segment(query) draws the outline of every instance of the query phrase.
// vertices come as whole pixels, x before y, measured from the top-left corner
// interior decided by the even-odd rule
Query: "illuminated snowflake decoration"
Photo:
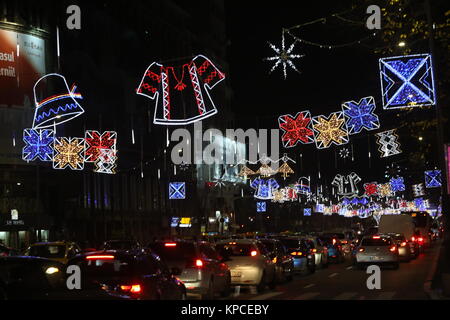
[[[414,197],[419,197],[425,195],[425,192],[423,183],[419,183],[419,184],[412,185],[412,188]]]
[[[442,186],[442,179],[441,170],[428,170],[430,171],[425,171],[425,182],[426,188],[437,188]]]
[[[393,192],[396,192],[405,191],[405,187],[404,178],[402,177],[399,177],[395,178],[391,178],[390,181],[391,188]]]
[[[85,140],[84,138],[68,138],[65,137],[61,138],[56,138],[54,145],[55,155],[53,161],[53,169],[64,169],[68,167],[73,170],[84,170],[84,162]]]
[[[257,212],[259,213],[263,213],[267,211],[267,207],[266,202],[257,202]]]
[[[54,142],[54,131],[45,129],[46,130],[26,129],[24,131],[23,141],[25,142],[25,146],[22,153],[22,159],[25,161],[33,161],[37,159],[44,161],[53,161],[53,156],[54,150],[53,146]]]
[[[378,186],[377,182],[373,182],[369,183],[365,183],[364,185],[365,195],[370,196],[378,194]]]
[[[312,212],[312,209],[310,208],[304,208],[304,213],[303,211],[304,216],[311,216]]]
[[[85,162],[96,162],[101,155],[103,150],[112,150],[112,153],[115,157],[116,151],[117,137],[117,133],[113,131],[106,131],[101,134],[97,131],[93,130],[87,130],[85,133],[85,141],[86,145],[85,158]]]
[[[322,115],[312,118],[312,122],[313,128],[316,133],[315,137],[316,145],[317,149],[322,149],[329,148],[332,144],[339,145],[347,144],[349,140],[348,132],[345,123],[345,118],[343,112],[336,112],[331,114],[328,118]]]
[[[339,154],[340,158],[345,159],[349,158],[350,154],[350,152],[348,148],[341,148],[343,149],[339,150]]]
[[[348,134],[351,135],[360,133],[364,129],[371,131],[380,128],[380,124],[378,116],[374,112],[376,107],[374,97],[364,97],[359,102],[351,101],[345,102],[342,106],[343,111],[347,121]]]
[[[284,147],[287,148],[295,147],[299,142],[303,144],[307,144],[314,143],[314,133],[311,128],[311,116],[309,111],[305,111],[297,113],[295,117],[291,115],[283,115],[278,118],[279,125],[280,129],[284,132],[281,139]]]
[[[393,191],[390,183],[386,183],[384,184],[379,184],[378,187],[378,195],[381,197],[389,197],[393,196]]]
[[[186,198],[186,187],[185,182],[171,182],[173,183],[169,183],[169,199],[172,200],[182,200]]]
[[[403,108],[435,105],[435,91],[431,55],[427,54],[414,55],[395,57],[383,58],[379,60],[380,68],[380,75],[383,103],[383,109]]]
[[[116,151],[112,149],[102,149],[101,148],[100,153],[95,162],[95,167],[94,172],[98,173],[109,174],[115,174],[116,162],[117,160]]]
[[[284,78],[285,80],[287,77],[287,72],[286,67],[289,66],[295,71],[301,73],[296,67],[292,61],[294,59],[301,58],[305,55],[293,54],[292,52],[295,46],[296,42],[292,43],[286,51],[284,33],[283,31],[282,36],[282,41],[281,48],[277,48],[274,44],[268,43],[272,50],[274,50],[276,54],[275,56],[265,58],[264,61],[275,61],[275,63],[270,71],[271,74],[281,63],[283,68]]]

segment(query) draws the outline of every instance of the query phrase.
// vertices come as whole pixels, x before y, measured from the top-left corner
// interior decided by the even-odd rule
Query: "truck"
[[[398,234],[403,234],[407,240],[414,255],[414,257],[418,255],[420,246],[416,237],[416,227],[414,222],[414,218],[409,214],[400,214],[396,215],[381,215],[378,231],[381,234],[387,234],[391,233]]]

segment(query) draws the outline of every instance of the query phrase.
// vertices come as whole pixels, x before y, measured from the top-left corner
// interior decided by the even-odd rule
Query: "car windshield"
[[[231,256],[251,256],[251,251],[256,251],[256,247],[252,244],[229,243],[224,243],[226,244],[220,244],[216,245],[216,250],[222,254],[224,255]]]
[[[136,262],[130,258],[116,259],[89,259],[81,258],[83,259],[74,264],[79,265],[83,274],[89,277],[103,277],[101,278],[110,277],[124,276],[131,275],[136,269]]]
[[[391,240],[387,238],[364,238],[361,245],[364,246],[387,246],[391,245]]]
[[[284,245],[285,247],[290,249],[291,248],[299,248],[300,246],[300,240],[296,239],[282,239],[280,240]]]
[[[159,242],[150,246],[153,251],[160,256],[163,260],[168,261],[191,259],[196,256],[196,252],[195,247],[193,243],[185,242]]]
[[[47,258],[65,258],[66,246],[62,245],[39,245],[37,246],[32,246],[29,251],[29,256],[33,256]]]

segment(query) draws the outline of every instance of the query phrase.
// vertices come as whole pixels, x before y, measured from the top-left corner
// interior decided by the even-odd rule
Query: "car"
[[[13,256],[19,255],[17,251],[13,249],[3,245],[4,244],[0,244],[0,257]]]
[[[396,244],[398,249],[399,259],[400,261],[404,261],[408,262],[412,259],[413,255],[412,250],[411,252],[411,247],[408,240],[407,240],[403,234],[397,234],[391,233],[393,234],[388,234],[393,240]]]
[[[271,258],[275,265],[277,281],[279,282],[292,281],[294,273],[294,260],[292,256],[288,253],[285,247],[282,242],[276,239],[268,238],[261,238],[257,240],[262,242],[266,247],[269,252],[269,257]]]
[[[202,241],[182,240],[177,240],[173,241],[156,241],[148,246],[152,251],[159,255],[164,262],[171,268],[178,268],[182,271],[178,277],[185,285],[189,295],[200,295],[202,299],[210,300],[215,298],[216,293],[220,293],[221,296],[225,297],[229,295],[231,288],[231,273],[223,257],[214,249],[210,243]]]
[[[315,255],[315,263],[316,267],[324,268],[328,267],[329,263],[328,250],[327,246],[321,241],[319,237],[314,236],[310,236],[305,238],[308,241],[310,241],[309,245]]]
[[[359,269],[363,269],[365,265],[372,264],[387,264],[391,265],[394,269],[398,269],[399,265],[399,259],[398,248],[393,239],[386,235],[373,235],[371,236],[365,236],[362,240],[358,248],[356,253],[354,262]]]
[[[270,253],[261,241],[253,239],[234,239],[230,241],[220,241],[216,244],[215,248],[222,256],[226,258],[226,263],[231,272],[231,284],[234,286],[255,286],[258,292],[263,292],[268,285],[272,290],[276,285],[275,264],[270,257]]]
[[[72,258],[83,251],[80,248],[77,244],[73,242],[63,241],[58,241],[56,242],[41,242],[32,244],[25,252],[24,256],[32,256],[45,258],[56,261],[66,264],[68,260]]]
[[[344,253],[343,253],[341,244],[339,239],[332,234],[324,234],[318,237],[318,238],[324,246],[326,246],[328,253],[328,258],[330,262],[339,263],[341,263],[345,261]]]
[[[81,289],[81,293],[86,292],[87,293],[100,287],[106,294],[113,298],[128,300],[186,300],[186,289],[183,283],[177,277],[182,271],[178,269],[170,269],[161,261],[160,257],[155,254],[138,250],[134,251],[128,250],[105,250],[84,254],[80,254],[70,260],[69,266],[79,266],[82,276]]]
[[[102,248],[101,246],[101,250],[138,250],[142,247],[141,246],[138,241],[132,240],[108,240],[104,242]]]
[[[314,273],[316,269],[315,261],[316,261],[314,250],[310,246],[306,240],[299,237],[281,237],[280,240],[284,245],[287,249],[288,253],[293,257],[294,263],[294,271],[297,273]]]

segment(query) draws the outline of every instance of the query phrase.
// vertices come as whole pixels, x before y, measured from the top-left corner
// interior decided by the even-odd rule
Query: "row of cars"
[[[190,295],[197,295],[204,299],[214,299],[217,295],[228,296],[233,286],[254,286],[260,292],[268,288],[273,288],[279,283],[291,280],[296,273],[313,273],[319,267],[327,267],[329,262],[341,262],[340,246],[334,237],[281,236],[271,235],[249,239],[239,239],[233,238],[205,241],[174,239],[155,241],[144,247],[135,241],[108,241],[98,250],[92,248],[83,250],[75,243],[65,241],[32,244],[21,256],[14,256],[12,251],[6,256],[0,257],[0,299],[117,299],[185,299]],[[69,290],[67,284],[69,275],[66,271],[69,266],[77,266],[81,272],[79,284],[80,290]]]

